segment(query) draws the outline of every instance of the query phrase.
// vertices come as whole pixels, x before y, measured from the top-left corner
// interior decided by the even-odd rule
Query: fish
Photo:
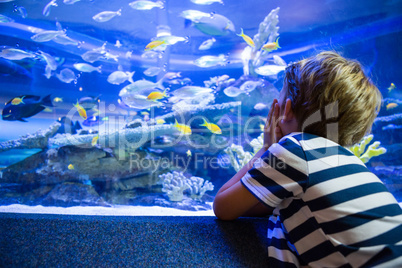
[[[201,50],[207,50],[211,48],[212,46],[216,41],[216,39],[215,38],[211,38],[205,41],[200,45],[198,49]]]
[[[116,16],[121,16],[121,9],[120,9],[116,11],[104,11],[97,14],[92,17],[93,19],[94,20],[98,22],[106,22],[110,20]]]
[[[10,60],[21,60],[27,58],[34,58],[37,56],[33,53],[29,52],[19,49],[7,47],[2,47],[0,51],[0,57]]]
[[[178,129],[182,134],[187,135],[191,135],[192,133],[190,126],[183,124],[179,124],[175,118],[175,122],[174,127]]]
[[[122,45],[120,41],[118,40],[116,40],[116,42],[114,46],[118,48],[120,48]]]
[[[386,88],[388,89],[388,92],[390,92],[396,88],[395,84],[393,82],[392,84],[391,82],[390,87]]]
[[[4,15],[0,14],[0,23],[9,23],[14,22],[14,19],[11,18]]]
[[[247,92],[245,92],[237,87],[231,86],[224,88],[224,94],[228,96],[229,97],[236,97],[241,94]]]
[[[61,70],[59,74],[56,74],[56,77],[61,81],[65,83],[70,83],[76,79],[76,75],[75,74],[71,69],[65,68],[62,70]]]
[[[388,110],[393,109],[399,106],[398,105],[397,103],[390,103],[386,105],[386,109]]]
[[[186,153],[187,156],[190,157],[192,156],[192,154],[190,150],[189,149]]]
[[[30,95],[26,95],[22,96],[15,97],[25,100],[18,105],[13,105],[12,102],[15,98],[7,102],[2,112],[2,119],[8,121],[18,121],[27,122],[25,119],[33,116],[44,110],[48,106],[53,107],[50,97],[50,95],[45,96],[47,97],[41,98],[40,96]]]
[[[161,119],[157,119],[156,122],[158,124],[163,124],[167,122],[165,120],[160,118]]]
[[[130,7],[136,10],[150,10],[157,7],[158,8],[163,9],[164,7],[164,5],[162,1],[152,2],[153,1],[149,1],[137,0],[139,1],[134,1],[130,3],[129,4]]]
[[[257,103],[254,107],[254,109],[258,110],[262,110],[268,107],[267,106],[267,105],[263,103]]]
[[[99,60],[100,59],[105,57],[106,51],[98,51],[90,50],[92,51],[88,51],[81,55],[81,58],[86,61],[92,63]]]
[[[69,5],[71,5],[81,0],[63,0],[63,3]]]
[[[55,102],[63,102],[63,99],[59,97],[56,97],[52,100]]]
[[[199,5],[210,5],[214,3],[218,3],[223,4],[223,1],[221,0],[191,0],[191,2],[192,2]]]
[[[14,12],[18,12],[19,14],[22,18],[26,18],[27,16],[27,12],[25,8],[21,6],[18,6],[14,4]]]
[[[210,88],[194,86],[184,86],[171,92],[175,99],[173,100],[184,99],[191,99],[196,98],[202,95],[212,92],[212,89]]]
[[[11,104],[14,105],[18,105],[22,103],[23,104],[24,104],[23,99],[26,97],[24,96],[20,97],[17,97],[13,99],[12,98]]]
[[[112,73],[108,76],[107,81],[111,84],[119,85],[119,84],[123,83],[128,80],[130,83],[134,83],[133,79],[132,78],[135,72],[136,71],[130,72],[124,72],[119,70]]]
[[[70,45],[77,46],[81,43],[80,42],[71,38],[64,34],[59,34],[61,35],[57,35],[51,40],[59,44],[66,45]]]
[[[255,46],[254,42],[249,36],[244,34],[243,30],[241,27],[241,32],[240,34],[236,34],[239,36],[243,38],[244,40],[249,46],[254,48]]]
[[[151,92],[159,90],[164,90],[163,82],[163,78],[156,83],[146,80],[138,80],[126,86],[119,92],[119,96],[124,104],[131,108],[142,109],[147,109],[154,106],[159,106],[162,104],[158,102],[152,102],[147,99],[147,97]]]
[[[164,40],[155,40],[153,41],[152,41],[148,44],[146,45],[145,50],[146,51],[152,50],[162,45],[166,44],[166,41]]]
[[[274,63],[277,65],[283,66],[287,66],[286,62],[279,56],[275,55],[273,55]]]
[[[54,57],[53,57],[49,54],[39,50],[38,52],[39,52],[41,56],[45,61],[47,65],[48,68],[53,71],[57,69],[58,65],[58,64]]]
[[[91,72],[96,71],[100,73],[101,73],[102,64],[97,67],[95,67],[89,64],[85,63],[76,63],[72,65],[74,66],[74,68],[79,71],[84,72],[90,73]]]
[[[219,126],[213,123],[208,123],[204,117],[203,119],[204,123],[199,126],[206,126],[208,130],[210,130],[212,133],[217,134],[222,134],[222,132]]]
[[[163,92],[155,91],[151,92],[147,97],[148,100],[152,101],[156,101],[165,97],[167,97],[166,92],[166,88]]]
[[[270,65],[264,65],[255,69],[255,72],[260,75],[265,76],[271,76],[276,75],[280,72],[285,70],[286,66]]]
[[[165,36],[161,36],[156,40],[165,41],[166,45],[173,45],[177,43],[178,42],[188,42],[189,38],[187,37],[183,37],[171,35],[167,35]]]
[[[163,70],[159,67],[150,67],[144,71],[144,74],[147,76],[152,77],[157,75]]]
[[[277,38],[274,42],[268,43],[264,45],[263,44],[262,50],[269,52],[274,51],[272,50],[277,50],[278,48],[282,48],[279,45],[278,40],[279,42],[279,37],[277,37]]]
[[[51,0],[44,8],[42,14],[47,17],[48,15],[49,17],[50,11],[52,6],[56,7],[59,5],[56,2],[56,0]]]
[[[69,170],[74,170],[74,168],[75,168],[73,164],[69,164],[68,167]]]
[[[95,108],[98,104],[100,100],[100,96],[102,95],[100,95],[96,97],[90,96],[86,96],[79,99],[78,102],[85,110],[90,110]]]
[[[61,35],[65,35],[65,30],[56,30],[58,31],[52,30],[48,30],[46,31],[42,31],[32,36],[31,37],[32,40],[36,42],[46,42],[50,41],[54,39],[58,36]]]
[[[249,93],[253,91],[256,87],[261,85],[263,83],[260,81],[248,81],[244,82],[240,87],[240,91],[241,90],[246,93],[248,94]]]
[[[181,76],[181,72],[168,72],[164,75],[164,79],[172,80],[173,79],[180,78]]]
[[[187,25],[191,24],[186,21],[190,21],[193,26],[200,31],[205,34],[213,36],[223,36],[235,31],[234,23],[222,15],[218,14],[210,14],[192,10],[185,10],[180,15],[186,19],[185,24]]]
[[[217,66],[224,66],[228,63],[227,58],[224,54],[220,54],[219,56],[214,56],[206,55],[208,56],[203,56],[195,60],[194,63],[197,66],[203,68],[207,68]]]
[[[98,143],[99,135],[95,135],[97,136],[94,136],[91,142],[91,145],[94,146]]]
[[[85,109],[79,104],[78,99],[76,104],[73,104],[76,108],[80,116],[85,120],[87,119],[87,114]]]
[[[28,78],[32,79],[32,73],[25,68],[20,65],[19,64],[7,59],[0,58],[0,76],[16,76],[22,78]]]

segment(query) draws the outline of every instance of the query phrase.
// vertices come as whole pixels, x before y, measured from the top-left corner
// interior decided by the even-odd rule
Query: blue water
[[[379,176],[398,200],[402,201],[401,137],[402,77],[400,72],[402,27],[402,1],[335,1],[298,1],[292,0],[274,1],[252,0],[248,2],[223,0],[224,4],[197,5],[189,0],[183,1],[175,0],[163,1],[163,8],[156,7],[148,10],[133,9],[127,1],[78,1],[72,4],[57,0],[57,7],[46,1],[0,1],[0,35],[0,77],[0,109],[15,97],[31,95],[43,98],[50,94],[54,106],[23,119],[28,122],[0,120],[0,140],[2,150],[0,154],[0,205],[15,204],[69,206],[79,205],[108,206],[119,205],[162,206],[188,210],[209,210],[213,197],[222,184],[236,172],[224,150],[232,144],[240,144],[247,153],[253,151],[250,141],[259,136],[269,107],[260,110],[254,108],[257,103],[270,104],[282,87],[283,71],[268,77],[256,74],[246,75],[241,55],[248,45],[239,35],[241,27],[252,39],[259,31],[259,26],[270,12],[279,7],[277,24],[280,48],[269,53],[261,60],[266,64],[274,64],[274,55],[279,56],[287,64],[310,56],[324,50],[334,50],[346,57],[358,60],[383,94],[384,102],[379,117],[383,120],[373,126],[374,140],[381,142],[387,153],[372,159],[367,166]],[[141,93],[134,98],[145,98],[153,91],[166,92],[168,97],[163,96],[158,107],[138,107],[121,95],[122,89],[131,83],[127,80],[131,72],[134,83],[143,79],[155,83],[163,79],[159,85]],[[189,185],[192,177],[208,189],[205,194],[197,195],[197,189],[185,189],[182,197],[171,197],[163,187],[163,175],[178,171]],[[132,129],[143,129],[146,137],[150,132],[146,127],[166,125],[166,129],[156,133],[138,146],[118,146],[119,140],[129,138],[123,130],[128,123]],[[21,141],[21,136],[42,137],[37,131],[44,131],[67,116],[72,122],[73,142],[56,143],[72,127],[69,122],[50,135],[50,142],[44,145],[36,139]],[[197,95],[193,92],[186,96],[187,103],[176,105],[170,94],[185,86],[194,86],[210,89],[209,95]],[[204,12],[207,24],[223,32],[217,35],[197,24],[197,18],[192,23],[179,14],[188,9]],[[223,90],[230,86],[240,87],[246,81],[259,81],[258,87],[248,94],[229,96]],[[193,134],[180,139],[167,126],[175,124],[175,119],[191,126]],[[203,68],[196,65],[195,61],[203,56],[225,57],[221,65]],[[157,37],[171,34],[179,39],[152,49],[146,53],[145,47]],[[202,126],[202,116],[222,127],[222,135],[213,133]],[[99,22],[92,18],[102,11],[118,11],[122,12],[107,21]],[[89,96],[92,101],[91,107],[84,107],[87,113],[87,120],[80,116],[74,104],[83,103]],[[119,85],[110,82],[110,75],[119,70],[128,77]],[[28,53],[29,57],[17,59],[5,53],[9,48]],[[36,40],[34,35],[52,30],[55,36],[48,41]],[[73,64],[87,63],[102,71],[85,72]],[[82,56],[90,51],[99,53],[99,58],[91,62],[84,60]],[[199,46],[205,41],[212,38],[216,39],[208,50],[200,50]],[[160,67],[160,72],[152,77],[143,73],[151,67]],[[193,112],[170,115],[184,105]],[[55,40],[56,36],[62,38],[66,36],[76,44],[68,44]],[[61,77],[65,67],[73,71],[73,78]],[[43,52],[50,56],[54,63],[53,71],[45,59]],[[241,101],[241,105],[230,105],[225,108],[213,106]],[[107,136],[116,131],[125,135],[113,139]],[[172,79],[166,78],[165,73],[180,75]],[[86,142],[75,143],[79,137],[86,137]],[[395,108],[385,108],[390,103],[396,104]],[[164,117],[165,123],[155,121]],[[392,82],[396,87],[389,91]],[[100,140],[92,140],[98,134]]]

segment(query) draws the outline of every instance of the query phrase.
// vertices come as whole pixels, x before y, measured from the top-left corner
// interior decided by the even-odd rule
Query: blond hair
[[[300,61],[287,67],[284,80],[285,99],[289,97],[292,101],[292,107],[300,127],[302,131],[331,139],[343,146],[350,146],[360,141],[371,129],[373,122],[379,111],[381,104],[381,93],[364,73],[360,64],[356,61],[347,59],[334,52],[326,51],[314,56]],[[329,125],[335,123],[336,129],[328,127]]]

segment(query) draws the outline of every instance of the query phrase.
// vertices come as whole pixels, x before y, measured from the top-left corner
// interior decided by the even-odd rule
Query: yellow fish
[[[186,153],[188,157],[191,157],[192,155],[191,151],[189,149]]]
[[[187,135],[191,135],[192,132],[190,126],[188,126],[184,124],[179,124],[175,118],[175,122],[174,127],[176,127],[182,134]]]
[[[390,103],[386,105],[386,109],[388,110],[396,108],[398,105],[397,103]]]
[[[78,103],[78,99],[76,104],[73,105],[76,107],[79,114],[85,121],[87,118],[86,110]]]
[[[68,167],[69,170],[73,170],[74,169],[74,165],[73,164],[69,164]]]
[[[388,89],[388,92],[390,92],[396,88],[395,84],[393,83],[391,83],[390,87],[386,88]]]
[[[91,144],[93,146],[95,146],[97,144],[99,137],[99,135],[97,135],[92,139]]]
[[[243,30],[241,27],[241,32],[240,34],[236,34],[241,37],[242,37],[247,44],[252,47],[255,47],[254,41],[248,36],[244,34]]]
[[[24,96],[21,98],[17,97],[12,100],[11,103],[13,105],[18,105],[22,103],[24,104],[23,100],[25,96]]]
[[[63,102],[63,99],[59,97],[56,97],[52,100],[55,102]]]
[[[222,132],[220,128],[220,127],[213,123],[208,123],[203,117],[204,122],[205,123],[199,126],[206,126],[212,133],[217,134],[222,134]]]
[[[164,40],[156,40],[151,42],[146,46],[145,51],[152,50],[161,45],[165,44],[167,42]]]
[[[268,43],[263,46],[262,49],[268,52],[270,52],[274,50],[278,50],[276,49],[281,48],[278,43],[279,37],[278,37],[275,42]]]
[[[166,92],[166,90],[162,92],[156,91],[152,92],[148,95],[147,100],[154,101],[156,101],[165,97],[167,97]]]
[[[157,119],[156,122],[158,124],[164,124],[166,121],[163,119]]]

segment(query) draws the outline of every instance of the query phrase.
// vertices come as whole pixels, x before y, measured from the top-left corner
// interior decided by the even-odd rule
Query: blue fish
[[[14,98],[6,103],[6,105],[3,109],[2,115],[2,119],[8,121],[17,121],[28,122],[23,118],[28,118],[33,116],[40,112],[46,108],[45,106],[54,107],[51,101],[50,94],[45,97],[41,99],[41,97],[33,95],[25,95]],[[12,105],[12,101],[17,98],[23,99],[23,102],[17,105]]]
[[[56,133],[60,133],[63,134],[68,133],[73,134],[77,134],[77,130],[82,129],[82,128],[79,122],[77,120],[75,123],[69,118],[65,116],[64,116],[57,120],[57,123],[58,121],[61,125],[61,126]]]

